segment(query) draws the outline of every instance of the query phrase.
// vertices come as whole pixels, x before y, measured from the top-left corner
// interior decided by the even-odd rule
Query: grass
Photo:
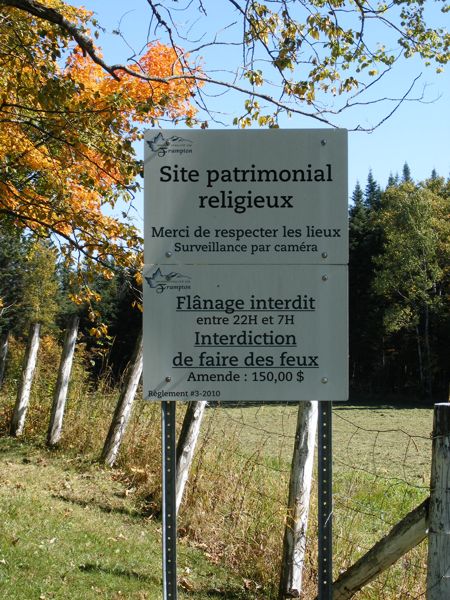
[[[160,499],[160,406],[138,400],[119,457],[118,468],[111,473],[95,466],[117,399],[117,391],[104,384],[94,387],[86,377],[81,353],[76,359],[60,452],[49,454],[43,447],[59,348],[49,340],[43,346],[25,430],[26,444],[2,439],[1,516],[0,594],[6,598],[63,598],[73,589],[73,598],[121,598],[160,598],[160,523],[142,516],[142,508],[157,507]],[[221,406],[207,411],[180,517],[180,576],[189,590],[181,588],[181,598],[242,598],[268,600],[276,598],[289,476],[297,412],[296,405],[270,405],[237,407]],[[335,576],[346,569],[428,494],[431,453],[432,412],[430,408],[342,403],[334,407],[334,552]],[[425,588],[426,544],[420,545],[358,595],[358,600],[403,600],[421,596]],[[308,560],[305,571],[305,600],[315,598],[317,569],[316,501],[313,497],[309,531]],[[17,351],[9,362],[9,379],[0,392],[0,431],[6,433],[20,368],[20,357]],[[180,421],[184,410],[180,407],[178,413]]]
[[[427,497],[431,458],[432,409],[428,408],[405,408],[390,406],[341,405],[334,408],[334,549],[335,577],[353,563],[410,510]],[[203,429],[207,447],[221,448],[221,457],[214,463],[214,457],[208,457],[213,465],[208,469],[213,479],[220,470],[220,461],[228,465],[234,460],[234,471],[241,469],[236,464],[240,456],[242,473],[250,466],[253,472],[250,483],[241,476],[241,488],[234,488],[232,496],[242,499],[240,506],[222,494],[220,504],[212,502],[215,523],[219,523],[226,512],[242,512],[257,516],[260,537],[265,539],[267,597],[276,598],[276,586],[269,583],[277,581],[290,460],[296,423],[296,406],[265,405],[261,407],[218,408],[208,413],[208,426]],[[364,589],[357,597],[366,600],[385,598],[402,600],[423,594],[426,560],[426,544],[422,544],[375,582]],[[312,501],[309,547],[310,555],[306,575],[306,598],[314,598],[317,568],[315,562],[317,539],[315,497]],[[256,579],[261,577],[253,549],[250,560],[246,560],[250,549],[243,546],[242,552],[236,551],[241,570],[247,568],[247,575]],[[232,547],[234,539],[250,528],[251,524],[228,522],[219,535]],[[209,538],[208,525],[196,525]],[[230,456],[226,456],[225,438],[230,445]],[[186,508],[187,517],[195,510]],[[218,482],[208,484],[216,489]],[[194,488],[196,494],[202,491]]]
[[[49,452],[37,446],[4,438],[0,440],[1,477],[0,482],[0,597],[6,600],[101,599],[117,599],[155,600],[161,597],[161,565],[160,524],[150,518],[143,518],[140,505],[132,491],[113,477],[111,473],[85,461],[71,459],[61,454]],[[180,543],[179,552],[180,598],[203,600],[214,598],[242,598],[243,582],[207,560],[204,553]]]
[[[339,403],[334,405],[333,441],[334,468],[337,473],[351,469],[363,470],[373,475],[403,479],[409,483],[419,485],[428,484],[431,454],[432,408],[428,407],[405,408],[389,405],[369,406]],[[233,408],[223,406],[209,413],[210,418],[214,420],[215,436],[219,437],[231,429],[236,431],[243,452],[253,452],[259,449],[268,460],[286,468],[290,463],[296,423],[297,406],[293,405],[270,405]]]

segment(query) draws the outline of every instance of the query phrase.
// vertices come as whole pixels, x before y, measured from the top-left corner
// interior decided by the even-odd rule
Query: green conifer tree
[[[349,215],[349,311],[350,369],[352,388],[362,390],[373,389],[381,366],[381,339],[379,333],[381,331],[382,315],[372,292],[372,285],[374,274],[374,258],[378,253],[380,248],[378,231],[373,224],[373,209],[367,204],[365,196],[358,181],[352,196],[352,205]],[[370,184],[373,194],[378,189],[372,177]]]
[[[402,182],[405,183],[412,183],[413,181],[411,174],[410,168],[407,162],[405,162],[403,166],[402,173]]]
[[[381,190],[379,185],[374,178],[371,170],[370,170],[367,178],[367,182],[365,190],[365,203],[368,208],[376,210],[380,207],[381,199]]]
[[[27,246],[26,240],[19,229],[15,227],[13,221],[2,214],[0,221],[0,333],[10,331],[14,326],[18,317],[18,309],[22,295],[23,285],[24,262],[26,258]]]

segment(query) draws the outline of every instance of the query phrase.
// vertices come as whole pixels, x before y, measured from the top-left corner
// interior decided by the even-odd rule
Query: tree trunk
[[[23,431],[30,398],[31,387],[36,366],[37,356],[40,340],[40,323],[35,323],[30,325],[28,340],[25,354],[21,380],[14,409],[10,427],[10,432],[12,436],[20,436]]]
[[[288,511],[286,521],[283,545],[283,552],[279,592],[279,600],[285,600],[285,598],[300,597],[302,585],[302,578],[305,556],[307,527],[310,501],[316,432],[318,416],[318,401],[300,402],[298,413],[293,456],[292,461],[289,488]]]
[[[357,592],[396,562],[402,556],[424,540],[427,534],[429,503],[429,497],[424,502],[412,511],[396,524],[390,532],[376,544],[362,557],[336,580],[333,585],[333,600],[347,600],[353,597]]]
[[[427,600],[440,600],[450,598],[450,403],[435,404],[434,417],[430,495],[429,525],[428,542]]]
[[[101,455],[100,460],[109,466],[113,466],[116,460],[126,429],[129,420],[137,389],[142,374],[143,364],[143,341],[141,332],[138,338],[133,356],[131,360],[114,414],[104,445]]]
[[[59,369],[58,376],[54,393],[50,421],[47,436],[47,446],[55,446],[61,438],[63,421],[66,403],[67,394],[78,331],[79,320],[79,316],[74,316],[71,320],[65,335],[62,354]]]
[[[5,332],[0,334],[0,389],[3,384],[6,366],[6,362],[8,350],[9,336],[9,332]]]
[[[183,422],[177,445],[176,454],[176,510],[178,512],[182,499],[184,490],[188,477],[195,449],[200,432],[200,428],[206,406],[206,401],[196,401],[194,402],[189,402]]]
[[[423,365],[422,350],[420,333],[419,328],[420,327],[416,326],[417,349],[418,355],[418,356],[419,378],[422,389],[424,389],[424,382]]]
[[[430,342],[429,307],[427,303],[424,308],[424,347],[426,360],[425,377],[425,390],[427,398],[432,398],[433,378]]]

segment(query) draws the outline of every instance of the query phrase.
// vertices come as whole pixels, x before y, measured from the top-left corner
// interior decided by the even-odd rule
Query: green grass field
[[[21,441],[0,437],[0,597],[10,600],[32,600],[118,598],[158,600],[161,596],[161,526],[158,520],[142,513],[144,492],[137,479],[129,478],[134,465],[137,473],[147,469],[140,454],[144,438],[150,442],[148,424],[142,423],[147,413],[141,411],[139,421],[146,436],[137,433],[137,423],[132,424],[120,469],[107,471],[95,464],[93,452],[79,452],[74,439],[58,452],[48,452],[39,440],[37,417],[33,427],[33,436]],[[258,407],[208,409],[186,499],[180,517],[179,568],[180,598],[204,599],[213,598],[269,600],[276,597],[289,465],[296,422],[296,407],[267,405]],[[334,408],[334,488],[335,576],[353,562],[426,496],[430,467],[432,409],[339,405]],[[425,549],[423,544],[357,596],[358,600],[402,600],[418,596],[424,591]],[[315,507],[313,499],[309,543],[310,551],[305,576],[305,599],[313,600],[316,586],[316,540]]]
[[[333,451],[335,472],[345,471],[349,468],[364,470],[374,475],[397,478],[419,485],[428,484],[431,454],[432,408],[404,408],[387,405],[358,407],[353,404],[340,403],[334,405],[333,416]],[[232,428],[241,430],[244,434],[241,438],[243,451],[253,452],[262,446],[264,455],[288,465],[291,457],[293,437],[295,433],[297,406],[267,404],[261,407],[227,408],[223,406],[214,411],[215,426],[224,434]]]
[[[90,463],[67,458],[26,443],[4,438],[0,440],[1,473],[0,480],[0,597],[5,600],[122,599],[153,600],[161,598],[161,573],[160,522],[142,516],[139,505],[131,490],[115,479],[112,474]],[[242,598],[242,581],[219,567],[210,563],[203,552],[180,544],[179,553],[180,598],[203,600],[210,598]]]
[[[432,409],[428,407],[358,406],[343,403],[335,406],[333,420],[334,512],[334,572],[335,578],[389,531],[391,527],[416,506],[428,495],[431,459]],[[266,540],[265,552],[269,554],[266,566],[271,575],[266,578],[276,582],[279,568],[278,560],[281,547],[281,536],[273,535],[271,525],[282,532],[289,471],[298,407],[290,406],[265,405],[260,407],[226,408],[215,409],[207,416],[210,420],[210,445],[222,448],[221,456],[212,472],[220,469],[220,459],[228,463],[222,440],[231,440],[231,453],[240,454],[242,469],[253,469],[254,479],[261,481],[259,486],[245,480],[236,495],[244,495],[251,488],[253,499],[243,504],[259,518],[259,537]],[[426,544],[422,544],[357,596],[362,600],[378,600],[382,598],[404,600],[410,594],[420,595],[424,589],[426,558]],[[306,598],[313,598],[316,587],[316,571],[315,557],[317,538],[315,496],[312,502],[310,533],[310,555],[306,578]],[[232,547],[233,539],[251,531],[251,526],[247,523],[230,535],[231,524],[223,533]],[[216,522],[227,511],[231,512],[237,503],[228,505],[222,497],[227,509],[216,511]],[[251,578],[251,561],[246,562],[244,551],[241,567],[246,564]],[[276,587],[269,586],[271,597],[276,597]],[[251,558],[256,562],[257,553]]]

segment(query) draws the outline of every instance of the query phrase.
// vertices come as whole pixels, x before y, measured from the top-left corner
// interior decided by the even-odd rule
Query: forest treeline
[[[406,162],[401,176],[391,176],[383,190],[370,171],[365,186],[357,184],[352,194],[349,212],[349,254],[350,374],[351,390],[355,397],[379,396],[387,394],[415,397],[446,399],[449,380],[448,341],[450,337],[450,289],[449,282],[450,260],[450,181],[433,172],[428,180],[415,183]],[[86,357],[86,367],[95,378],[108,372],[114,379],[120,376],[132,353],[141,326],[140,295],[134,274],[111,262],[111,278],[102,273],[92,274],[87,268],[84,276],[92,292],[83,304],[75,303],[70,299],[77,296],[70,270],[65,267],[56,243],[34,237],[28,232],[17,228],[12,220],[3,215],[0,224],[0,333],[26,338],[30,323],[39,322],[48,334],[60,338],[70,316],[76,312],[80,317],[80,337]]]
[[[349,247],[350,381],[354,392],[380,394],[391,393],[417,397],[447,399],[449,376],[448,345],[450,329],[450,291],[449,284],[450,254],[450,182],[433,171],[429,179],[418,183],[413,181],[409,166],[405,163],[401,176],[390,176],[385,189],[381,189],[370,171],[364,190],[358,183],[353,192],[349,218]]]

